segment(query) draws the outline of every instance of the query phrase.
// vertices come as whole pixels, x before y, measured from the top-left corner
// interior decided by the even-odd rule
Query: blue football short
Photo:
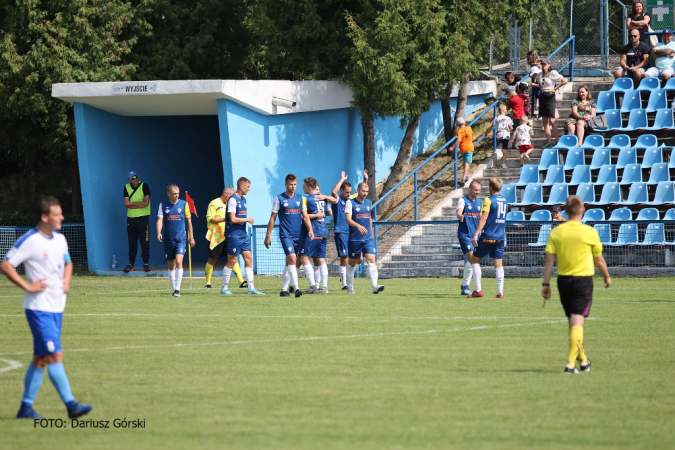
[[[187,239],[176,241],[165,241],[164,244],[165,257],[167,261],[171,261],[176,259],[176,255],[184,255],[187,251]]]
[[[56,313],[41,311],[30,310],[26,309],[25,311],[28,323],[33,335],[34,343],[34,354],[42,357],[62,351],[60,340],[63,313]]]
[[[338,256],[348,256],[348,243],[349,233],[335,233],[334,237],[335,239],[335,243]]]
[[[459,235],[458,233],[458,239],[460,247],[463,253],[463,254],[467,254],[468,252],[472,252],[476,249],[475,248],[472,243],[472,236],[467,235],[469,234],[460,233]]]
[[[474,251],[473,256],[480,258],[484,258],[488,256],[494,259],[503,259],[504,245],[504,240],[485,239],[481,236],[478,240],[478,245]]]
[[[326,258],[326,249],[327,237],[322,237],[316,238],[310,240],[309,245],[308,256],[315,258]]]
[[[284,238],[280,237],[280,241],[284,252],[286,256],[294,254],[298,254],[300,250],[300,239]]]
[[[353,259],[357,259],[361,258],[362,254],[376,254],[374,242],[372,238],[368,238],[363,241],[355,241],[349,240],[348,245],[349,257]]]
[[[227,255],[238,255],[245,251],[251,252],[251,245],[250,238],[247,236],[242,238],[236,237],[228,237],[226,241],[227,243]]]

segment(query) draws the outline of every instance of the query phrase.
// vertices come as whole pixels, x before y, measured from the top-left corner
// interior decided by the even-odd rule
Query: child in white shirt
[[[501,169],[507,169],[506,160],[507,156],[506,154],[509,144],[510,137],[513,130],[513,122],[511,118],[506,115],[507,111],[506,105],[502,103],[498,107],[498,116],[493,121],[494,126],[497,139],[497,153],[499,153],[499,149],[500,143],[502,148],[502,162]]]
[[[517,127],[513,134],[512,145],[517,145],[520,155],[520,166],[523,167],[525,157],[529,162],[530,160],[529,154],[533,151],[533,147],[531,143],[531,138],[534,134],[533,129],[528,124],[529,118],[524,114],[520,119],[521,125]]]

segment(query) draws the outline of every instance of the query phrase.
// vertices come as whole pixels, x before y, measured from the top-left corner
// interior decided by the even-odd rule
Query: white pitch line
[[[144,349],[161,348],[212,346],[240,345],[245,344],[274,343],[313,341],[366,338],[411,335],[458,332],[480,330],[495,328],[522,327],[526,326],[551,324],[568,322],[566,319],[542,322],[509,324],[489,326],[484,325],[464,328],[456,328],[444,330],[436,330],[436,329],[421,331],[381,333],[348,335],[303,337],[279,339],[249,340],[196,343],[181,343],[157,345],[121,346],[117,347],[70,349],[66,352],[84,352],[95,351]],[[16,352],[14,353],[0,353],[0,356],[19,355],[25,355],[32,354],[32,352]]]
[[[23,366],[23,364],[19,362],[7,359],[0,358],[0,361],[4,362],[8,364],[8,365],[9,366],[0,368],[0,373],[7,372],[11,370],[19,368]]]
[[[113,317],[178,317],[182,318],[189,317],[193,317],[236,318],[277,319],[326,319],[333,320],[337,319],[354,320],[445,320],[498,320],[502,319],[517,320],[533,320],[556,319],[560,317],[538,317],[516,316],[452,316],[448,317],[438,316],[341,316],[319,315],[270,315],[238,314],[177,314],[155,313],[67,313],[65,317],[88,317],[92,316]],[[26,315],[20,314],[0,314],[0,317],[23,317]]]

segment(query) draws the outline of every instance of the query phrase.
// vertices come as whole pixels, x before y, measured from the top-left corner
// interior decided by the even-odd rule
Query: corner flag
[[[195,215],[197,218],[198,216],[195,205],[194,200],[188,195],[188,191],[185,191],[185,199],[188,204],[190,209],[190,213]]]

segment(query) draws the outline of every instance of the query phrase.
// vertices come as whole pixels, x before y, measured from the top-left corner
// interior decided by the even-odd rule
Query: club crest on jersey
[[[46,251],[42,256],[44,260],[47,260],[49,257],[48,253]]]
[[[356,207],[356,209],[355,207],[356,211],[360,211],[360,207]]]
[[[290,246],[286,249],[290,252],[292,251],[292,247]]]
[[[468,210],[471,210],[472,208],[472,206],[470,205],[468,205]]]
[[[181,210],[183,209],[179,208],[177,210],[179,214],[183,211]]]
[[[170,208],[165,208],[165,214],[168,214],[170,212]]]
[[[300,201],[296,201],[296,205],[299,206],[300,206]]]
[[[283,206],[286,207],[288,207],[288,202],[284,202]]]

